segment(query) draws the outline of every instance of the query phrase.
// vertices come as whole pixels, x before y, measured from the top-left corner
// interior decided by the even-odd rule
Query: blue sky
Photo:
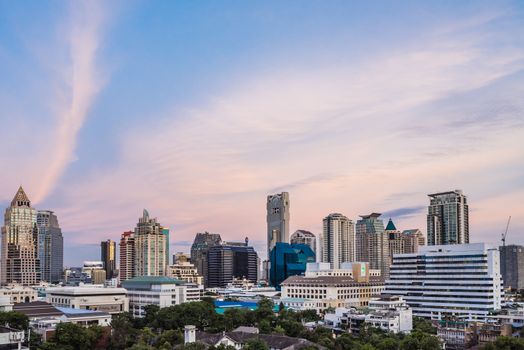
[[[98,256],[98,242],[133,228],[144,207],[171,229],[172,250],[186,250],[196,231],[220,232],[227,240],[240,240],[247,235],[264,253],[265,235],[265,196],[271,192],[286,190],[291,193],[291,229],[321,230],[322,218],[331,212],[341,212],[356,220],[360,214],[378,211],[394,218],[398,228],[424,227],[428,193],[461,188],[470,197],[472,241],[496,242],[509,214],[513,216],[508,242],[524,243],[524,141],[524,7],[520,1],[402,1],[351,2],[347,1],[220,1],[22,2],[0,1],[0,167],[4,170],[0,187],[0,203],[4,208],[22,183],[37,208],[56,210],[66,241],[66,264],[75,265]]]

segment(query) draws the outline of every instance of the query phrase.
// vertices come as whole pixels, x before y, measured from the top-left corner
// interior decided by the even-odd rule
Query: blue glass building
[[[306,270],[307,263],[314,262],[316,261],[316,254],[307,244],[291,244],[280,242],[278,242],[270,253],[270,284],[280,291],[280,284],[286,279],[291,276],[298,275],[303,275]]]

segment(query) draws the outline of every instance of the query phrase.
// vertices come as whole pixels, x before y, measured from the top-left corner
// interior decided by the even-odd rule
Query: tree
[[[0,312],[0,325],[7,325],[12,328],[19,330],[27,330],[29,326],[29,320],[27,316],[21,313],[13,311],[6,312]]]
[[[262,340],[258,338],[254,338],[247,340],[243,348],[243,350],[269,350],[268,345]]]
[[[179,349],[184,350],[204,350],[206,349],[206,345],[202,343],[198,342],[193,342],[195,343],[191,343],[185,344]]]
[[[133,319],[130,313],[126,312],[112,316],[111,325],[112,330],[112,334],[110,344],[110,348],[116,350],[122,350],[132,346],[135,342],[137,331],[133,326]]]
[[[157,315],[160,309],[161,308],[157,305],[152,304],[144,306],[145,316],[143,322],[145,326],[155,328],[156,324]]]
[[[433,325],[430,321],[420,317],[413,317],[413,330],[415,331],[419,331],[423,333],[430,334],[437,334],[436,328]]]

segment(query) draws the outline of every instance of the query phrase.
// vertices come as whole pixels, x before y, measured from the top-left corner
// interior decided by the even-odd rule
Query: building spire
[[[18,207],[25,206],[30,207],[30,201],[25,192],[22,186],[20,186],[18,190],[11,203],[12,208],[13,207]]]
[[[397,229],[393,222],[391,218],[390,218],[387,225],[385,230],[388,231],[397,231]]]

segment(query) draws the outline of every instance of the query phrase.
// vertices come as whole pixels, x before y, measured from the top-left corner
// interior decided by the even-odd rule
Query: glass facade
[[[270,253],[270,284],[280,291],[281,283],[289,277],[297,275],[301,275],[305,274],[307,263],[316,262],[316,254],[307,244],[291,244],[278,242]]]

